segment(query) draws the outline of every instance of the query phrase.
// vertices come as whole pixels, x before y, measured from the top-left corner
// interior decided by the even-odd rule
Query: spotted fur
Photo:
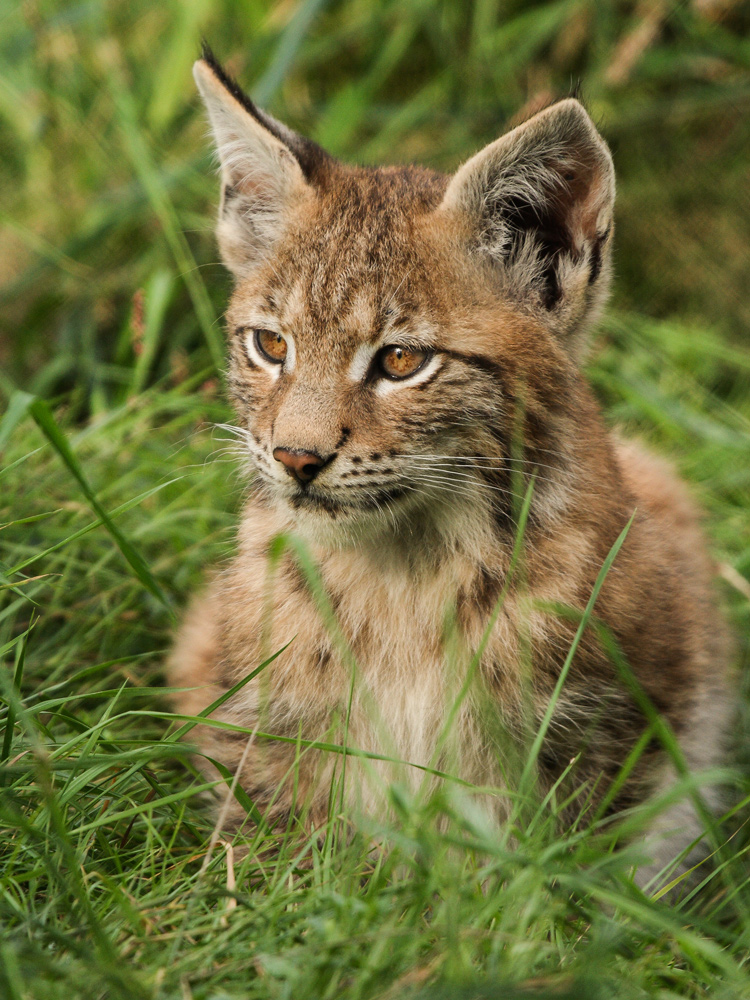
[[[478,785],[504,785],[509,747],[519,747],[543,717],[577,626],[555,606],[584,607],[606,555],[632,515],[633,524],[595,606],[652,702],[672,725],[690,766],[701,770],[719,761],[726,716],[727,635],[716,613],[708,559],[693,506],[669,467],[641,449],[610,436],[579,368],[587,329],[607,295],[615,182],[609,151],[578,101],[554,104],[477,154],[449,178],[420,168],[347,167],[257,109],[209,55],[194,71],[210,117],[223,175],[218,244],[237,281],[227,314],[229,354],[228,386],[254,475],[252,493],[240,523],[237,554],[189,610],[171,658],[171,683],[186,689],[178,700],[182,712],[196,713],[286,642],[290,647],[216,714],[227,723],[293,739],[291,743],[255,739],[239,781],[279,822],[296,810],[313,826],[326,820],[335,755],[300,751],[293,740],[348,740],[349,745],[408,762],[445,768]],[[645,728],[644,718],[594,631],[588,630],[576,654],[539,759],[539,781],[548,790],[575,757],[572,780],[587,783],[595,806]],[[379,811],[389,780],[421,782],[422,771],[350,761],[344,798],[352,810]],[[269,544],[289,531],[305,540],[315,558],[341,636],[332,633],[290,550],[270,569]],[[479,648],[507,579],[522,500],[534,476],[521,571],[513,577],[487,639],[474,684],[445,729],[473,652]],[[667,786],[673,777],[661,744],[653,740],[613,807],[630,805]],[[377,368],[378,349],[391,343],[426,352],[426,363],[412,378],[389,382]],[[206,754],[237,768],[246,740],[206,727],[200,738]],[[311,482],[296,482],[273,456],[278,448],[320,456],[322,468]],[[286,361],[275,366],[254,347],[255,329],[278,331],[288,344]],[[672,853],[698,836],[697,818],[683,805],[661,824],[682,827],[667,849]],[[504,798],[482,799],[499,821],[505,814]],[[245,814],[235,803],[226,822],[237,825]]]

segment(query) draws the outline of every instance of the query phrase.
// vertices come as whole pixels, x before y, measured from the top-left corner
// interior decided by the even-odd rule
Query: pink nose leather
[[[282,463],[285,467],[286,471],[300,483],[306,483],[313,480],[325,463],[324,459],[314,453],[292,450],[276,447],[273,452],[274,459]]]

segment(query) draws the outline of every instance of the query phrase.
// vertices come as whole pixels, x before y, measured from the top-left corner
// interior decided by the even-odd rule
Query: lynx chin
[[[613,661],[612,638],[643,691],[675,733],[688,767],[699,772],[720,762],[727,717],[727,637],[712,594],[712,568],[689,495],[665,462],[609,432],[581,371],[588,330],[603,306],[609,282],[615,184],[610,152],[580,102],[565,98],[483,148],[450,176],[413,166],[377,168],[346,166],[254,105],[207,51],[194,68],[221,164],[220,252],[236,283],[227,312],[228,386],[252,477],[234,559],[215,573],[187,613],[170,660],[170,683],[183,689],[178,710],[195,715],[288,643],[276,660],[213,713],[235,730],[200,726],[201,753],[227,766],[270,823],[286,824],[292,813],[310,830],[327,821],[336,753],[301,748],[296,740],[322,740],[449,772],[486,789],[475,800],[490,822],[502,823],[508,807],[504,790],[546,714],[583,610],[608,553],[632,517],[633,521],[595,603],[596,627],[586,627],[562,685],[535,765],[537,788],[545,794],[568,768],[564,787],[586,787],[570,807],[571,822],[587,800],[593,813],[647,728],[644,710]],[[383,816],[394,779],[416,788],[430,780],[417,768],[355,757],[348,759],[342,805],[350,816]],[[701,837],[701,823],[688,799],[682,799],[658,817],[645,843],[644,883]],[[655,736],[609,805],[613,812],[646,800],[675,783],[675,768]],[[321,611],[291,546],[271,566],[268,547],[282,534],[302,540],[317,566],[339,633]],[[248,819],[234,796],[225,802],[225,827],[235,830]],[[511,566],[520,521],[524,521],[520,560]],[[288,738],[288,742],[248,736],[256,731]]]

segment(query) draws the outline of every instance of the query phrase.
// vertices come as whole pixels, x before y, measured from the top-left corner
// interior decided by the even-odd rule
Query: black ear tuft
[[[203,39],[201,43],[201,54],[202,58],[222,85],[241,106],[257,120],[260,121],[259,110],[235,79],[227,72],[215,56],[208,43]]]
[[[205,61],[214,69],[217,61],[209,44],[205,37],[202,36],[200,44],[200,57]]]

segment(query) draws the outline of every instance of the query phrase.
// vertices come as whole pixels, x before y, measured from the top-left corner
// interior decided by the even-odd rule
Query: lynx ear
[[[204,57],[194,64],[194,78],[206,106],[221,166],[222,194],[217,231],[217,239],[224,262],[237,278],[242,277],[264,258],[288,225],[291,215],[319,181],[330,159],[320,147],[298,135],[255,106],[234,81],[227,75],[208,50],[204,50]]]
[[[450,181],[441,207],[462,214],[470,229],[472,250],[492,263],[505,292],[535,310],[576,360],[583,354],[585,329],[602,306],[607,293],[615,185],[613,164],[608,149],[580,102],[568,98],[548,108],[486,147],[462,166]]]

